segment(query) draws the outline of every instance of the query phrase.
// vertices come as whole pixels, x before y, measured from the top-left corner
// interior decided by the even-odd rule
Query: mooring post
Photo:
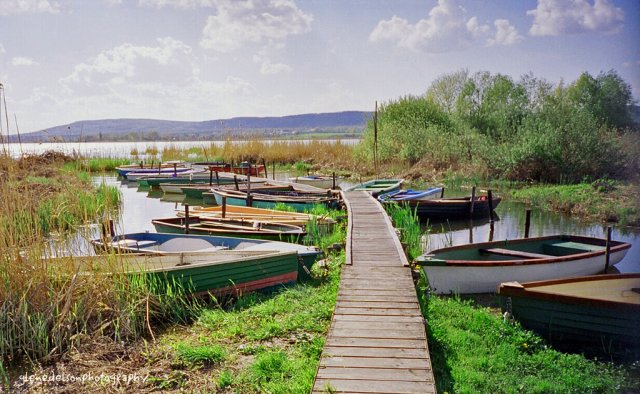
[[[174,172],[174,177],[177,177],[177,163],[175,163],[173,164]]]
[[[493,205],[492,190],[488,190],[488,198],[489,216],[489,217],[491,224],[494,220]]]
[[[227,202],[227,198],[226,196],[222,196],[222,218],[224,219],[226,216]]]
[[[144,167],[143,161],[141,159],[140,164],[140,168],[143,169]]]
[[[215,171],[216,181],[218,188],[220,185],[220,180],[218,171]]]
[[[252,164],[249,164],[249,170],[247,174],[247,191],[246,204],[248,207],[252,207],[252,203],[251,186],[251,176]]]
[[[473,186],[472,189],[470,204],[470,208],[469,212],[471,217],[473,216],[474,212],[474,208],[476,196],[476,186]]]
[[[444,185],[441,190],[440,197],[440,198],[444,198],[445,189]]]
[[[185,218],[185,227],[184,232],[185,234],[189,234],[189,219],[190,221],[189,212],[189,204],[187,203],[184,204]]]
[[[114,220],[110,219],[105,223],[103,223],[102,228],[102,234],[104,239],[110,239],[115,236],[114,225],[113,221]]]
[[[234,178],[235,188],[236,191],[239,191],[239,187],[238,182],[237,175],[234,174]]]
[[[265,177],[265,179],[268,179],[268,169],[266,163],[266,161],[263,157],[262,163],[263,161],[263,166]]]
[[[609,226],[607,226],[606,233],[606,245],[605,262],[605,266],[604,273],[607,273],[610,263],[610,253],[611,245],[610,247],[611,242],[612,228]]]
[[[275,162],[276,161],[272,162],[272,177],[274,181],[276,179],[275,170],[275,166],[276,166]]]
[[[210,175],[209,178],[209,186],[212,186],[213,180],[213,167],[211,166],[209,166]]]
[[[529,238],[530,231],[531,217],[531,209],[527,208],[525,212],[525,229],[524,238]]]

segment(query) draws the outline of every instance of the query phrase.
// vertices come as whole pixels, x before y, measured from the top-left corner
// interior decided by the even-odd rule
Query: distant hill
[[[196,122],[190,121],[177,121],[146,119],[112,119],[79,121],[21,135],[22,142],[45,141],[100,141],[145,140],[178,140],[219,139],[231,135],[249,134],[271,137],[289,136],[299,134],[330,134],[341,133],[355,135],[361,134],[367,122],[372,116],[372,112],[356,111],[347,111],[343,112],[306,114],[277,117],[240,117]],[[11,136],[14,141],[18,136]]]

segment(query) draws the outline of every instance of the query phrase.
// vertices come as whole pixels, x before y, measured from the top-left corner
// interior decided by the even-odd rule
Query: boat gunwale
[[[568,304],[621,309],[640,311],[640,304],[628,302],[607,300],[595,298],[591,298],[564,294],[557,292],[544,292],[537,290],[537,287],[544,286],[582,282],[586,282],[617,279],[625,279],[640,278],[640,273],[631,273],[627,274],[615,274],[593,275],[546,280],[521,283],[516,281],[501,283],[498,287],[497,291],[500,296],[507,297],[517,297],[555,302],[562,302]]]
[[[458,260],[434,259],[438,264],[429,264],[429,260],[420,261],[416,259],[415,263],[423,267],[480,267],[503,266],[514,266],[565,263],[606,254],[606,249],[599,250],[581,253],[577,253],[564,256],[551,256],[547,258],[519,259],[493,261],[475,260]],[[526,238],[460,245],[437,249],[429,252],[427,255],[463,249],[485,249],[491,246],[510,244],[518,244],[527,243],[531,241],[542,241],[557,238],[567,241],[587,241],[592,240],[605,241],[600,238],[570,235],[552,235],[542,237]],[[610,254],[631,248],[631,244],[624,242],[611,240]]]
[[[254,221],[234,219],[199,216],[190,216],[189,219],[197,220],[197,223],[189,223],[191,229],[197,229],[199,230],[205,227],[205,231],[210,229],[205,226],[200,227],[191,227],[200,224],[201,219],[208,221],[218,221],[222,222],[229,221],[248,223],[260,222],[259,220]],[[161,218],[152,220],[152,224],[158,224],[169,227],[179,229],[184,229],[185,225],[173,223],[173,222],[178,221],[182,222],[186,218],[182,217],[172,217],[170,218]],[[284,236],[295,235],[304,236],[308,233],[300,226],[283,223],[278,224],[284,227],[293,227],[289,230],[282,231],[277,233]],[[262,235],[268,236],[277,234],[274,232],[262,232],[258,230],[240,229],[237,234]],[[229,228],[224,231],[232,231],[235,229]],[[213,227],[211,232],[217,232]],[[268,225],[273,223],[264,223]]]

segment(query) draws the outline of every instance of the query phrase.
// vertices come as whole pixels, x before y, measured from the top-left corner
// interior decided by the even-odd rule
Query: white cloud
[[[622,66],[626,68],[629,68],[636,67],[640,66],[640,60],[636,60],[638,61],[624,62],[623,61]]]
[[[217,2],[214,0],[139,0],[139,5],[144,6],[160,8],[167,7],[171,7],[181,9],[190,9],[200,7],[209,7],[213,6]]]
[[[31,66],[39,64],[32,59],[27,57],[13,57],[11,60],[11,64],[14,66]]]
[[[0,15],[4,16],[8,15],[24,13],[60,13],[60,5],[57,1],[41,0],[0,0]]]
[[[487,40],[487,46],[500,45],[512,45],[520,42],[523,40],[523,36],[519,34],[517,30],[508,20],[504,19],[498,19],[493,22],[496,28],[495,36]]]
[[[286,64],[282,63],[273,63],[267,55],[265,50],[263,50],[253,56],[253,62],[261,64],[260,73],[264,75],[269,75],[292,71],[292,67]]]
[[[475,38],[487,32],[489,27],[478,22],[476,17],[468,18],[466,10],[458,5],[454,0],[439,0],[437,5],[430,10],[427,18],[419,20],[414,26],[405,19],[395,16],[388,20],[380,21],[368,37],[371,42],[388,41],[394,42],[399,46],[415,51],[419,51],[439,53],[463,49],[471,45]]]
[[[102,0],[106,3],[111,6],[119,5],[122,4],[123,0]]]
[[[129,43],[125,43],[117,47],[104,51],[88,61],[76,65],[72,73],[60,81],[69,89],[74,84],[90,85],[99,84],[120,84],[134,77],[140,79],[146,77],[156,77],[164,71],[171,65],[188,66],[183,60],[178,61],[177,57],[190,54],[192,48],[183,43],[170,37],[157,39],[159,45],[154,47],[144,46],[135,46]],[[138,74],[139,69],[145,70]]]
[[[529,32],[533,36],[548,36],[571,35],[589,32],[616,33],[621,29],[624,21],[624,13],[622,9],[615,7],[610,0],[596,0],[592,6],[589,0],[572,0],[568,1],[556,0],[539,0],[536,9],[527,11],[527,15],[533,16],[534,20]]]
[[[203,30],[203,35],[200,45],[205,48],[223,52],[228,52],[241,47],[247,43],[264,43],[276,45],[284,40],[287,36],[301,34],[309,32],[313,17],[309,14],[304,13],[292,0],[248,0],[244,1],[230,0],[222,0],[215,3],[216,14],[208,17],[206,25]]]
[[[2,44],[1,42],[0,45],[0,54],[2,54],[6,52],[5,48]]]

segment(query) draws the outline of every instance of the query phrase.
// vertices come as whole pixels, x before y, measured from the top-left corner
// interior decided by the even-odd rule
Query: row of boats
[[[414,261],[425,273],[432,292],[440,294],[498,292],[501,296],[504,311],[518,319],[524,325],[548,336],[552,333],[565,339],[576,336],[585,339],[612,340],[639,345],[640,331],[640,274],[589,276],[603,271],[606,259],[610,267],[621,261],[630,246],[626,243],[587,237],[563,235],[456,246],[432,251]],[[208,234],[200,238],[224,235],[217,230],[230,220],[240,220],[232,225],[247,232],[246,236],[273,240],[261,242],[298,241],[304,236],[304,220],[296,217],[317,203],[337,208],[340,204],[338,192],[313,187],[313,178],[306,184],[281,182],[234,174],[208,172],[208,185],[183,185],[179,188],[186,196],[190,187],[202,190],[203,201],[218,204],[211,207],[197,207],[188,212],[179,212],[175,218],[153,220],[158,234],[146,233],[112,238],[110,247],[131,247],[128,251],[149,253],[148,245],[153,245],[157,253],[230,253],[228,243],[206,245],[183,233]],[[500,202],[500,198],[486,195],[444,199],[444,190],[438,187],[425,190],[401,190],[402,179],[372,180],[344,189],[345,192],[363,190],[375,196],[382,205],[407,204],[422,218],[433,219],[474,217],[486,217]],[[305,278],[318,255],[301,259],[296,272],[297,278]],[[289,274],[272,280],[252,278],[271,287],[281,279],[291,279],[293,274]],[[283,213],[272,209],[279,205],[285,205],[296,211],[287,213],[290,217],[276,217]],[[170,182],[158,182],[158,186],[171,193],[167,185],[179,184],[174,173]],[[168,245],[180,244],[179,252],[167,250]],[[285,244],[302,248],[309,248],[289,243]],[[308,180],[298,176],[297,182]],[[337,180],[331,176],[332,187]],[[308,253],[297,249],[298,255]],[[272,212],[258,212],[267,208]],[[286,226],[299,226],[293,230]],[[221,247],[218,251],[208,249]]]

